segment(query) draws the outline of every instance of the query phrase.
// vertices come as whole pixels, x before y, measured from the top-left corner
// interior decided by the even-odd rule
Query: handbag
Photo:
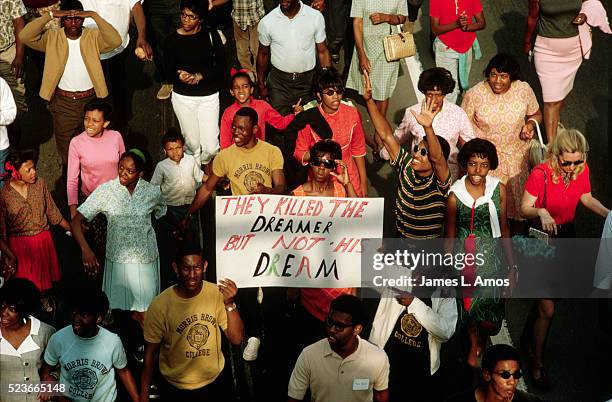
[[[545,158],[546,151],[546,147],[544,143],[539,125],[534,119],[535,125],[537,133],[538,139],[531,139],[528,145],[528,159],[530,170],[536,166],[544,162]]]
[[[388,62],[391,62],[399,60],[403,58],[414,56],[416,53],[416,46],[412,32],[410,33],[401,31],[395,34],[391,34],[391,26],[390,28],[390,34],[383,38],[383,43],[385,55]]]

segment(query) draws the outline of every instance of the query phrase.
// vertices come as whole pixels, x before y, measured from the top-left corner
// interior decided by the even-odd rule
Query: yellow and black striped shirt
[[[427,177],[418,177],[411,167],[412,156],[408,150],[400,148],[397,159],[390,163],[398,170],[399,180],[395,210],[397,234],[400,237],[419,239],[428,239],[441,237],[448,192],[451,184],[451,175],[442,183],[433,173]]]

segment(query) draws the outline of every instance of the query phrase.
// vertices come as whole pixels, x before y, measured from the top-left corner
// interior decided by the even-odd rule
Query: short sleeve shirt
[[[0,4],[0,52],[4,52],[15,43],[15,38],[13,26],[13,20],[18,18],[24,16],[27,12],[22,0],[3,0]]]
[[[164,159],[158,163],[151,179],[151,185],[160,186],[162,194],[168,205],[177,206],[189,205],[194,199],[197,187],[201,183],[204,174],[200,167],[192,155],[185,154],[178,164],[169,158]]]
[[[100,327],[97,335],[91,338],[83,338],[75,335],[71,326],[67,326],[53,335],[48,343],[44,358],[45,362],[52,366],[59,365],[61,369],[59,382],[67,387],[64,395],[74,401],[114,402],[117,395],[115,377],[115,369],[124,369],[127,365],[126,353],[118,336],[105,329]]]
[[[273,170],[283,170],[283,157],[279,148],[263,141],[259,140],[253,148],[247,149],[233,145],[221,151],[213,161],[213,173],[219,177],[227,177],[230,181],[233,195],[244,195],[251,194],[260,182],[267,187],[273,187],[272,176]]]
[[[388,358],[383,350],[365,340],[358,338],[359,344],[355,352],[343,359],[332,350],[327,339],[323,339],[305,348],[300,355],[291,374],[288,390],[289,397],[299,400],[303,399],[307,390],[311,390],[311,401],[316,402],[336,401],[369,402],[373,401],[373,391],[383,391],[388,388],[389,368]]]
[[[320,12],[300,2],[300,9],[296,16],[290,19],[281,12],[280,6],[274,9],[259,22],[258,29],[260,43],[271,48],[271,63],[276,69],[289,73],[300,73],[312,70],[316,63],[316,44],[324,42],[326,38],[324,18]]]
[[[458,20],[460,15],[464,12],[467,13],[468,21],[472,21],[475,15],[483,11],[480,0],[431,0],[430,5],[430,16],[439,19],[439,25],[446,25],[454,22]],[[438,36],[445,45],[459,53],[465,53],[471,48],[476,36],[475,32],[465,32],[458,28]]]
[[[144,338],[147,342],[160,344],[159,368],[165,379],[177,388],[190,390],[200,388],[213,382],[222,370],[224,366],[224,359],[221,349],[221,334],[220,329],[227,330],[227,314],[225,310],[223,296],[214,284],[204,281],[200,294],[190,299],[185,299],[178,296],[173,287],[167,289],[154,299],[149,308],[145,317]]]
[[[119,263],[149,263],[158,258],[157,242],[151,222],[151,213],[158,219],[166,214],[167,207],[159,188],[140,178],[131,196],[125,186],[121,185],[118,178],[100,185],[85,201],[77,210],[88,220],[92,220],[97,214],[102,213],[107,217],[108,221],[106,256],[108,260]]]
[[[583,172],[579,174],[575,180],[571,180],[567,188],[561,178],[558,183],[554,183],[552,177],[552,170],[547,163],[543,163],[534,167],[525,185],[525,190],[531,195],[537,198],[535,208],[544,208],[547,210],[558,225],[573,222],[577,206],[581,196],[591,192],[590,179],[590,172],[587,164],[585,162]]]
[[[399,182],[395,210],[396,226],[399,236],[407,238],[426,239],[441,237],[448,192],[451,184],[451,174],[443,182],[433,174],[427,177],[418,177],[411,167],[412,155],[402,147],[399,152],[396,160],[390,163],[399,171]]]

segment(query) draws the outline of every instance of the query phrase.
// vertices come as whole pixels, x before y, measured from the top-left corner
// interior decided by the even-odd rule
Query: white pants
[[[194,156],[198,164],[208,164],[219,151],[219,117],[220,109],[218,92],[208,96],[187,96],[178,94],[173,92],[171,101],[175,113],[178,119],[182,133],[186,141],[186,152]]]
[[[459,59],[460,53],[448,47],[440,40],[437,37],[434,42],[434,50],[436,67],[446,68],[451,74],[456,83],[453,91],[444,98],[448,101],[456,104],[459,93],[461,92],[459,78]],[[470,48],[467,52],[467,69],[468,77],[471,69],[472,59],[472,49]]]

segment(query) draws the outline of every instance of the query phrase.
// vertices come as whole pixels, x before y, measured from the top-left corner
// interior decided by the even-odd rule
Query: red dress
[[[8,242],[9,246],[16,256],[18,261],[16,277],[23,278],[30,280],[42,291],[50,289],[53,282],[60,280],[60,271],[55,247],[49,229],[49,224],[56,225],[60,223],[62,219],[61,213],[54,202],[43,180],[39,178],[34,184],[29,185],[26,199],[7,182],[0,191],[0,236]]]
[[[342,160],[346,164],[349,178],[358,196],[362,198],[361,182],[359,173],[354,158],[366,156],[365,142],[365,136],[362,125],[361,116],[356,108],[340,102],[339,110],[333,114],[329,114],[325,113],[320,105],[317,106],[333,132],[332,139],[340,144],[342,151]],[[295,149],[294,156],[299,162],[303,163],[305,153],[317,142],[321,139],[308,124],[304,129],[300,130],[297,139]]]

